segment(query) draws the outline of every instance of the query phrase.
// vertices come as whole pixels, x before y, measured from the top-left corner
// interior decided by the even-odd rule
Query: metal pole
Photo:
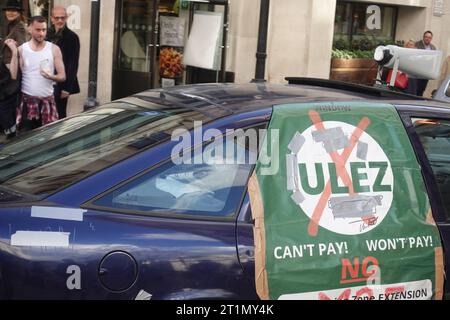
[[[89,76],[88,93],[88,97],[84,105],[84,111],[88,110],[95,107],[99,105],[97,98],[97,78],[98,64],[99,32],[100,10],[100,0],[91,0],[91,22],[90,43]]]
[[[228,27],[228,18],[229,12],[228,3],[224,3],[224,21],[223,32],[222,55],[221,62],[222,78],[222,82],[224,83],[228,82],[226,80],[226,69],[227,49],[227,44],[228,40],[227,38],[229,25]]]
[[[265,82],[265,67],[267,55],[266,51],[267,49],[267,42],[268,28],[269,16],[270,0],[261,0],[260,9],[260,14],[259,29],[257,50],[256,57],[256,65],[255,78],[252,82]]]

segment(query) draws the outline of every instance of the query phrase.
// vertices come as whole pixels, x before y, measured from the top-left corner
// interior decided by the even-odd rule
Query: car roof
[[[169,108],[185,108],[192,109],[204,114],[212,120],[225,116],[253,111],[271,107],[275,105],[298,103],[366,101],[373,102],[390,103],[396,105],[409,105],[417,107],[435,107],[448,109],[449,105],[432,99],[426,99],[379,88],[356,85],[341,82],[319,79],[299,78],[292,79],[304,79],[297,84],[279,84],[259,83],[237,84],[200,84],[145,91],[119,101],[130,102],[137,99],[165,106]]]

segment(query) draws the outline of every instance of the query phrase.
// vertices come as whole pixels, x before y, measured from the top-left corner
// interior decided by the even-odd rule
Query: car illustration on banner
[[[392,169],[388,158],[377,142],[366,133],[361,136],[359,140],[354,143],[352,150],[348,149],[353,145],[348,138],[358,129],[343,122],[330,122],[322,123],[318,114],[316,115],[318,122],[301,134],[297,132],[288,147],[290,153],[285,156],[288,164],[287,174],[290,179],[289,190],[296,191],[291,198],[312,218],[315,204],[323,194],[326,184],[330,184],[332,192],[328,199],[321,200],[328,203],[322,214],[322,227],[346,234],[357,234],[362,231],[369,232],[379,222],[383,220],[390,208],[393,196],[393,178]],[[367,169],[367,186],[363,188],[358,184],[358,190],[366,193],[357,195],[354,190],[342,190],[338,186],[338,177],[336,173],[340,160],[337,154],[333,158],[328,155],[346,149],[352,151],[346,160],[341,160],[347,163],[347,170],[350,175],[357,170]],[[315,188],[311,187],[310,175],[315,182]],[[384,183],[384,187],[378,186],[378,182]],[[317,128],[322,126],[325,130],[321,130]]]

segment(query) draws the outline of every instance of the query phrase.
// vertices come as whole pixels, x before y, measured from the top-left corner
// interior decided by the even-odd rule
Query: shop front
[[[398,8],[394,6],[367,3],[338,1],[336,8],[334,35],[334,42],[341,42],[341,45],[346,44],[348,48],[357,47],[363,51],[380,43],[393,43],[395,38],[395,34],[398,12]]]
[[[212,1],[208,3],[197,1],[160,0],[117,0],[114,36],[114,50],[112,84],[112,99],[118,99],[151,88],[166,87],[195,82],[202,82],[202,77],[211,74],[220,76],[220,70],[226,66],[221,64],[223,55],[224,25],[227,1]],[[219,79],[209,77],[206,82],[214,82]]]
[[[91,54],[92,2],[88,0],[21,0],[26,20],[35,15],[42,15],[50,20],[51,8],[57,4],[68,8],[68,26],[79,35],[81,44],[80,61],[78,76],[82,92],[69,100],[69,114],[81,112],[86,99],[89,86],[94,85],[98,88],[98,101],[102,103],[127,96],[147,89],[195,83],[234,81],[234,74],[230,72],[224,73],[226,63],[229,9],[230,1],[226,0],[110,0],[98,1],[100,9],[98,67],[96,81],[89,78],[91,71],[89,64]],[[5,37],[5,16],[0,12],[0,36]],[[0,0],[0,9],[6,5],[7,0]]]
[[[258,28],[261,0],[99,0],[100,13],[97,88],[97,98],[100,104],[147,89],[185,84],[211,82],[249,82],[254,79],[258,38]],[[447,55],[450,50],[448,39],[450,32],[450,0],[445,0],[443,7],[436,7],[437,0],[379,0],[375,2],[363,0],[355,1],[327,0],[285,0],[270,2],[268,25],[266,68],[264,78],[270,83],[285,83],[285,76],[301,76],[323,78],[334,77],[330,63],[332,54],[344,56],[349,52],[355,56],[366,54],[378,43],[391,43],[412,38],[419,41],[425,30],[432,30],[435,35],[433,43]],[[91,84],[89,64],[90,59],[91,10],[92,0],[22,0],[27,17],[40,13],[47,16],[52,5],[61,5],[70,8],[68,26],[79,35],[81,44],[80,61],[78,76],[82,92],[69,100],[69,114],[81,112]],[[362,74],[368,74],[376,69],[372,65],[363,70]],[[4,6],[7,0],[0,0],[0,6]]]
[[[129,92],[138,92],[152,87],[155,80],[155,66],[157,38],[158,34],[157,23],[157,17],[159,13],[159,5],[157,0],[120,0],[116,2],[116,12],[115,35],[114,39],[115,45],[115,51],[113,65],[113,99],[119,98],[128,95]]]
[[[336,8],[330,78],[334,80],[338,80],[370,85],[374,84],[377,74],[377,66],[373,59],[373,53],[375,48],[379,45],[395,44],[395,34],[398,15],[398,8],[393,6],[368,3],[342,1],[338,1]]]

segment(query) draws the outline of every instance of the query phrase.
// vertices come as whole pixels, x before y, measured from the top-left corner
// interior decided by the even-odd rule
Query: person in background
[[[25,19],[23,15],[22,3],[18,0],[8,0],[6,5],[3,9],[7,22],[6,33],[5,39],[12,39],[16,41],[16,45],[19,46],[27,41],[27,35],[25,23],[24,24]],[[7,65],[11,58],[11,52],[7,46],[2,50],[3,60]]]
[[[31,130],[58,120],[58,113],[55,105],[53,82],[64,82],[66,79],[64,66],[61,51],[59,47],[45,40],[47,33],[47,22],[45,18],[41,16],[36,16],[31,18],[29,29],[31,36],[31,40],[19,47],[19,61],[22,72],[22,97],[21,102],[16,111],[16,124],[20,132]]]
[[[12,54],[11,57],[10,63],[6,66],[8,70],[10,79],[13,80],[17,80],[18,76],[18,49],[16,45],[16,41],[12,39],[7,39],[6,41],[5,39],[5,44],[10,50]]]
[[[22,5],[20,1],[16,0],[8,0],[6,5],[3,9],[7,21],[5,41],[1,45],[1,63],[0,108],[0,125],[8,140],[16,136],[16,109],[19,101],[20,91],[20,74],[17,74],[17,66],[10,66],[17,61],[17,47],[23,44],[26,40],[27,35],[24,21]],[[12,70],[15,71],[13,76]]]
[[[404,92],[409,94],[416,95],[417,95],[417,79],[413,78],[409,76],[408,79],[408,86],[405,90]],[[404,47],[407,48],[413,49],[417,49],[416,47],[416,43],[414,39],[409,39],[406,43]]]
[[[415,40],[413,39],[409,39],[405,44],[405,46],[403,47],[408,48],[412,48],[417,49]]]
[[[80,92],[79,83],[77,77],[79,63],[80,47],[80,43],[78,35],[68,28],[67,23],[67,13],[65,8],[61,6],[56,6],[52,9],[51,20],[53,25],[48,32],[47,40],[57,45],[61,50],[66,73],[66,81],[56,84],[54,90],[55,99],[60,120],[67,117],[67,107],[69,96]]]
[[[416,47],[417,49],[430,50],[436,50],[436,47],[431,43],[433,38],[433,33],[430,31],[426,31],[423,36],[423,40],[416,42]],[[417,79],[417,95],[422,97],[424,93],[428,84],[428,79]]]

